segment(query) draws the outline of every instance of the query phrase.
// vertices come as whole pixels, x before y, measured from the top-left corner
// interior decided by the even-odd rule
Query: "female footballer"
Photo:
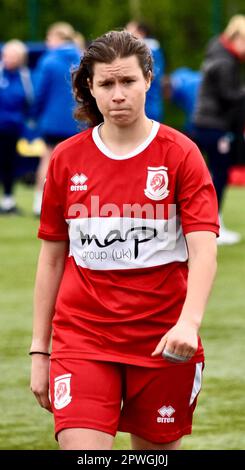
[[[182,436],[191,433],[193,413],[201,386],[204,352],[198,333],[216,271],[216,237],[218,233],[217,201],[211,178],[203,158],[195,144],[176,130],[149,119],[145,113],[145,98],[152,81],[152,58],[146,44],[125,31],[111,31],[90,43],[73,78],[74,91],[77,102],[76,118],[90,122],[90,128],[58,145],[54,150],[45,186],[40,226],[38,235],[42,242],[36,278],[33,338],[30,351],[32,362],[31,388],[41,406],[54,413],[56,437],[61,449],[111,449],[117,430],[131,433],[132,449],[150,449],[171,450],[180,448]]]

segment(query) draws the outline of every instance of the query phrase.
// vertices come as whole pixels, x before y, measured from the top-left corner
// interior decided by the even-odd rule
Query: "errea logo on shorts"
[[[87,184],[83,184],[88,180],[87,176],[81,173],[80,176],[77,172],[71,179],[71,180],[74,184],[70,186],[70,190],[73,191],[83,191],[87,190]]]
[[[172,406],[162,406],[158,411],[158,412],[161,416],[162,417],[157,417],[157,422],[160,423],[173,423],[175,420],[176,419],[171,416],[174,414],[175,410]]]

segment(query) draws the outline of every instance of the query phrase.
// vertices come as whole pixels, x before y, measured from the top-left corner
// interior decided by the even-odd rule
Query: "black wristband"
[[[30,354],[28,355],[39,354],[47,356],[50,356],[50,353],[46,352],[36,351],[32,351],[28,353]]]

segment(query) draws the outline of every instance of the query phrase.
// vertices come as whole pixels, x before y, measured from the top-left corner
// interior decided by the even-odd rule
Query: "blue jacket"
[[[79,65],[81,55],[77,47],[71,43],[69,43],[56,48],[48,50],[39,60],[36,70],[35,86],[36,104],[36,110],[38,121],[38,127],[41,135],[69,137],[77,133],[79,129],[77,124],[73,117],[73,112],[75,105],[72,93],[71,76],[71,70]]]
[[[193,118],[194,108],[196,104],[197,98],[198,93],[202,78],[202,75],[200,71],[195,71],[189,68],[185,67],[180,67],[173,72],[170,76],[171,88],[171,98],[174,103],[184,112],[185,116],[184,131],[191,132],[193,127]]]
[[[28,102],[19,70],[9,71],[3,68],[2,64],[0,64],[0,132],[13,133],[17,135],[21,134],[24,124],[28,107]]]
[[[152,38],[145,38],[144,41],[148,47],[151,51],[153,59],[153,75],[154,77],[150,88],[147,93],[146,98],[146,107],[145,105],[146,114],[148,117],[157,121],[162,122],[164,117],[163,94],[162,85],[162,81],[164,73],[165,64],[164,57],[162,50],[159,43],[156,39]]]

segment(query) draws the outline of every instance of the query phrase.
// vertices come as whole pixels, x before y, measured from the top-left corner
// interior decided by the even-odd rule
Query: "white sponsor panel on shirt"
[[[83,267],[95,270],[130,269],[150,267],[162,265],[177,261],[187,261],[187,250],[178,215],[168,220],[119,217],[98,217],[70,219],[66,221],[69,225],[70,251],[69,255],[73,256],[77,265]]]

